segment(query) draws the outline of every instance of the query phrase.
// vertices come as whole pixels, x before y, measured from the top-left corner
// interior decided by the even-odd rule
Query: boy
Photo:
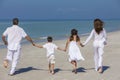
[[[45,48],[47,51],[47,56],[49,64],[49,69],[50,73],[54,74],[54,67],[55,61],[54,50],[56,49],[65,51],[62,49],[61,49],[53,43],[52,42],[52,37],[49,36],[47,39],[48,42],[43,45],[44,46],[39,45],[35,45],[37,44],[33,45],[39,48]]]

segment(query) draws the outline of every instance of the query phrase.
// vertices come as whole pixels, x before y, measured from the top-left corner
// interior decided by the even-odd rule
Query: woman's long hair
[[[94,28],[98,35],[103,29],[103,21],[99,19],[95,19],[94,22]]]
[[[76,35],[76,41],[79,41],[80,39],[78,35],[78,31],[76,29],[72,29],[71,32],[70,41],[71,41],[75,38],[72,36]]]

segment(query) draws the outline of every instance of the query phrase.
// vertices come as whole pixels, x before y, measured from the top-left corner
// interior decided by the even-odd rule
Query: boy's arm
[[[34,46],[39,48],[43,48],[43,46],[35,44],[34,45]]]
[[[64,51],[66,50],[58,47],[57,49],[63,51]]]

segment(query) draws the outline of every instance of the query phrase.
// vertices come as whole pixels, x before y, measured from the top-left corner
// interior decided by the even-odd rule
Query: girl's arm
[[[34,45],[34,46],[39,48],[43,48],[43,46],[35,44]]]
[[[68,39],[66,43],[65,50],[66,51],[68,47],[70,40]]]
[[[85,47],[84,46],[80,41],[79,39],[78,43],[81,47]]]
[[[93,29],[90,34],[89,36],[83,44],[84,45],[86,45],[87,44],[94,34],[94,29]]]

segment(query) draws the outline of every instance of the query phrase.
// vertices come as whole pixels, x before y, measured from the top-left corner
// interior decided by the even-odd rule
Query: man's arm
[[[5,45],[8,45],[8,43],[5,36],[3,35],[2,34],[2,39]]]
[[[33,47],[35,45],[32,40],[30,36],[26,36],[25,39],[32,43]]]
[[[43,48],[43,46],[35,44],[34,45],[34,46],[39,48]]]

